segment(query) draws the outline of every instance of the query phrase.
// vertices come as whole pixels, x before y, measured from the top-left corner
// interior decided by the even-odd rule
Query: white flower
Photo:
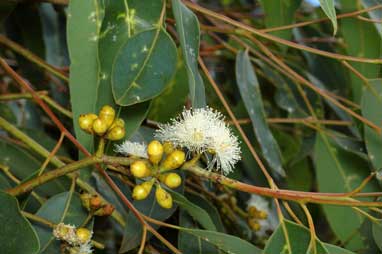
[[[131,155],[143,158],[148,158],[147,152],[147,148],[146,144],[143,143],[133,142],[126,140],[120,145],[116,145],[114,151],[125,155]]]
[[[168,141],[179,147],[186,147],[189,151],[198,153],[211,152],[214,156],[212,161],[209,165],[209,169],[216,164],[217,168],[221,170],[223,174],[227,174],[232,171],[233,166],[240,160],[240,152],[239,143],[236,136],[234,136],[224,120],[224,116],[220,113],[208,107],[194,109],[184,110],[179,118],[173,119],[170,124],[160,125],[154,136],[163,141]]]
[[[57,238],[56,239],[65,241],[72,245],[73,245],[77,244],[78,240],[76,234],[76,228],[72,225],[62,223],[58,223],[60,224],[56,225],[53,231],[53,235]]]
[[[255,234],[260,238],[262,238],[266,236],[266,232],[269,231],[274,231],[277,227],[279,223],[275,208],[276,207],[270,207],[268,200],[258,195],[252,194],[250,198],[247,202],[247,206],[249,210],[250,207],[254,207],[259,211],[265,212],[267,214],[267,218],[265,219],[259,219],[258,222],[260,225],[260,230],[256,231]]]
[[[89,254],[93,253],[92,246],[90,242],[87,243],[82,245],[80,245],[79,250],[79,252],[77,253],[82,254]]]

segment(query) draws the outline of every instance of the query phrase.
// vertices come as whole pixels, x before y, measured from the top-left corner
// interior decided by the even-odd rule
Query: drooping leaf
[[[381,128],[382,128],[382,112],[380,109],[382,106],[382,79],[377,79],[373,80],[369,80],[369,84],[372,89],[364,89],[362,99],[361,110],[362,108],[362,115],[370,121]],[[382,168],[382,156],[380,155],[382,147],[382,133],[379,133],[369,127],[365,125],[364,128],[364,136],[368,155],[370,159],[375,170]]]
[[[36,215],[41,217],[53,223],[57,224],[61,222],[72,225],[76,226],[80,226],[85,220],[87,216],[87,211],[83,207],[79,195],[75,193],[71,194],[70,192],[64,192],[54,196],[45,202],[37,212]],[[53,237],[52,232],[53,229],[41,224],[34,223],[34,227],[38,235],[40,242],[41,246],[40,253],[58,253],[60,249],[60,242]]]
[[[69,84],[70,90],[71,106],[73,114],[73,120],[74,128],[77,140],[87,149],[91,152],[93,151],[93,137],[80,129],[78,123],[78,118],[80,114],[96,112],[96,105],[98,94],[101,94],[105,91],[99,91],[97,86],[99,75],[98,53],[99,28],[101,24],[101,17],[99,11],[99,3],[95,0],[90,1],[74,0],[69,2],[68,12],[67,35],[68,46],[70,58],[70,80]]]
[[[293,24],[294,22],[295,12],[301,4],[301,0],[286,0],[282,1],[276,0],[262,0],[260,1],[265,13],[265,24],[267,28],[277,27],[287,25]],[[288,30],[275,31],[270,33],[276,36],[290,41],[292,34],[292,30],[286,29]]]
[[[218,232],[205,230],[195,229],[180,227],[179,230],[194,236],[198,237],[202,240],[207,242],[213,245],[220,250],[227,253],[234,254],[259,254],[263,252],[260,249],[252,244],[235,236],[230,235]]]
[[[373,23],[367,22],[357,19],[341,19],[341,25],[339,26],[345,42],[347,46],[346,49],[347,54],[353,56],[371,58],[380,58],[381,50],[381,39]],[[379,64],[372,64],[352,62],[351,65],[364,76],[369,79],[378,78],[381,67]],[[364,81],[359,78],[358,76],[351,72],[350,71],[352,95],[355,102],[359,103],[362,95],[362,89],[365,85]],[[348,12],[357,11],[362,5],[357,2],[359,1],[353,1],[341,0],[342,12]]]
[[[349,192],[360,185],[363,180],[369,175],[369,170],[367,162],[360,158],[340,148],[333,143],[325,133],[319,132],[316,139],[315,149],[314,153],[315,159],[315,166],[319,190],[322,192]],[[360,237],[360,233],[353,234],[354,231],[358,232],[365,218],[347,207],[325,205],[323,208],[328,221],[333,231],[341,241],[346,241],[352,234],[352,240],[348,243],[350,248],[359,248],[362,244]],[[377,189],[373,181],[364,188],[364,191],[372,191]]]
[[[170,191],[174,201],[190,215],[191,215],[194,220],[196,221],[207,230],[216,231],[216,227],[214,223],[207,212],[195,204],[191,203],[186,197],[173,191]]]
[[[172,0],[172,4],[173,12],[176,22],[176,27],[179,37],[188,77],[188,81],[190,97],[192,104],[194,108],[204,107],[206,105],[206,101],[204,85],[198,69],[198,62],[199,48],[200,32],[199,23],[197,18],[194,13],[187,8],[180,0]]]
[[[242,51],[237,54],[236,61],[236,77],[241,96],[242,97],[253,125],[257,139],[262,150],[262,154],[277,176],[285,176],[284,170],[282,167],[282,160],[280,151],[278,145],[273,136],[266,121],[266,117],[265,113],[258,81],[249,58],[248,53]]]
[[[337,31],[337,22],[335,6],[335,1],[333,0],[320,0],[320,5],[322,9],[327,16],[330,20],[332,24],[333,28],[333,35],[335,35]]]
[[[176,49],[174,43],[167,33],[161,29],[151,29],[139,33],[133,36],[122,45],[115,58],[112,71],[112,80],[113,94],[117,104],[124,106],[132,105],[144,101],[148,100],[160,94],[165,88],[172,76],[175,70],[175,65],[177,60]]]
[[[30,254],[38,253],[40,247],[39,240],[35,231],[29,222],[22,214],[16,199],[10,195],[0,191],[0,222],[2,226],[0,228],[0,244],[2,253],[13,254],[17,254],[21,253]]]

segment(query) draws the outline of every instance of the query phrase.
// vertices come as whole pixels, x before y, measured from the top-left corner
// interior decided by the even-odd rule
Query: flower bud
[[[117,126],[125,128],[123,127],[125,127],[125,123],[123,119],[121,118],[117,118],[113,123],[110,128],[111,129]]]
[[[179,150],[175,150],[166,157],[161,166],[162,169],[167,170],[171,170],[179,168],[185,161],[185,154],[183,151]]]
[[[76,233],[77,239],[80,244],[84,244],[88,242],[91,238],[92,236],[92,232],[86,228],[78,228],[76,231]]]
[[[95,119],[93,123],[92,128],[95,133],[100,136],[105,135],[103,134],[107,131],[108,127],[104,121],[102,119],[98,118],[96,119]]]
[[[106,138],[112,141],[116,141],[122,139],[125,135],[125,129],[124,127],[116,126],[112,128],[107,132]]]
[[[95,216],[109,216],[114,212],[115,208],[113,205],[109,204],[106,204],[103,206],[94,213]]]
[[[148,193],[150,193],[152,189],[155,179],[151,179],[153,180],[147,181],[141,184],[142,187],[145,188]]]
[[[163,154],[163,148],[162,144],[158,141],[156,140],[152,140],[148,145],[147,149],[147,153],[149,157],[149,160],[154,164],[158,164],[162,158]]]
[[[107,129],[113,124],[115,117],[115,111],[112,107],[108,105],[104,105],[101,109],[99,113],[99,118],[103,121],[104,121],[107,127]]]
[[[150,170],[147,166],[145,162],[141,160],[135,160],[130,166],[130,170],[133,176],[137,178],[143,178],[148,176],[151,174]]]
[[[168,209],[172,208],[173,203],[172,196],[161,187],[159,186],[161,185],[157,185],[155,196],[157,201],[160,206],[166,209]]]
[[[91,209],[90,206],[90,200],[92,197],[92,195],[88,193],[84,193],[80,195],[80,197],[83,207],[84,207],[89,211]]]
[[[78,121],[80,128],[85,131],[89,133],[93,133],[93,131],[92,127],[94,120],[98,117],[94,114],[83,114],[79,116]]]
[[[171,142],[167,141],[163,143],[164,152],[165,154],[169,154],[174,151],[174,146]]]
[[[163,183],[170,188],[174,189],[180,186],[182,182],[182,178],[176,173],[170,173],[166,175],[164,180]]]
[[[141,185],[136,185],[133,189],[132,195],[133,199],[137,200],[141,200],[146,199],[150,192],[148,192],[146,188]]]
[[[101,199],[98,195],[95,195],[91,197],[90,202],[90,207],[92,210],[96,210],[100,208],[102,204],[102,200]]]

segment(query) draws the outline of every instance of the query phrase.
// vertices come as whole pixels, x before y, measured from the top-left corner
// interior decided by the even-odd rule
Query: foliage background
[[[367,200],[376,200],[381,192],[382,144],[382,93],[381,68],[382,2],[378,0],[321,0],[319,8],[298,0],[264,0],[258,1],[230,0],[193,2],[140,0],[116,1],[111,0],[31,1],[4,0],[0,4],[0,19],[2,23],[0,109],[1,120],[0,159],[0,187],[4,190],[17,185],[10,175],[21,181],[35,177],[41,168],[52,169],[85,156],[62,128],[66,127],[91,154],[95,147],[93,136],[80,131],[76,118],[84,112],[97,112],[104,103],[114,106],[126,123],[127,138],[136,141],[149,141],[158,122],[166,122],[180,113],[184,107],[208,105],[223,112],[241,139],[243,158],[229,177],[258,186],[268,186],[271,177],[281,189],[324,192],[350,192],[372,173],[376,173],[362,190],[378,194]],[[141,212],[156,219],[180,226],[180,231],[163,227],[158,231],[184,253],[262,253],[282,253],[288,244],[291,253],[307,253],[313,231],[317,234],[317,253],[381,253],[382,232],[381,211],[324,205],[307,205],[316,227],[312,228],[300,205],[290,202],[291,207],[303,226],[296,224],[283,207],[285,219],[267,241],[260,242],[236,208],[245,210],[249,194],[220,188],[204,180],[189,178],[191,183],[187,182],[174,195],[179,207],[168,211],[156,205],[154,197],[133,204]],[[34,190],[43,198],[42,202],[31,195],[22,195],[17,200],[1,192],[0,222],[7,227],[0,230],[0,246],[7,246],[9,253],[57,253],[59,246],[48,228],[27,221],[21,211],[37,215],[54,223],[62,221],[79,225],[88,217],[78,197],[81,185],[71,188],[71,179],[60,177]],[[96,240],[106,244],[106,250],[96,253],[137,252],[143,227],[99,174],[92,172],[90,167],[80,171],[80,179],[94,188],[116,207],[126,223],[124,228],[112,218],[96,218],[93,222]],[[23,82],[29,84],[58,117],[54,119],[36,104]],[[168,253],[168,249],[157,238],[150,238],[146,249],[147,253]],[[110,175],[129,199],[131,189],[118,174]],[[44,166],[44,162],[57,143],[55,156]],[[217,199],[199,191],[193,184],[213,194]],[[31,138],[33,142],[16,133],[12,126]],[[230,203],[224,195],[237,198],[237,204]],[[264,178],[262,164],[270,174]],[[58,121],[63,125],[59,128],[54,128]],[[42,146],[31,149],[31,143]],[[110,144],[107,153],[114,154]],[[196,240],[200,245],[189,244]]]

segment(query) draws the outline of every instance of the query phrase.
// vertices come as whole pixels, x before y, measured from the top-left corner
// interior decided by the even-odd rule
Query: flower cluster
[[[54,227],[53,234],[57,239],[65,242],[70,246],[66,247],[70,250],[70,253],[85,254],[91,254],[92,250],[91,239],[93,232],[85,228],[77,228],[72,225],[64,224],[65,223],[60,223]]]
[[[240,151],[239,142],[237,138],[232,132],[225,122],[222,114],[208,107],[202,108],[184,110],[179,118],[175,119],[172,119],[171,123],[160,125],[155,135],[155,137],[163,141],[168,141],[179,147],[186,147],[189,151],[199,153],[209,153],[213,155],[213,159],[209,164],[209,169],[216,165],[217,169],[222,171],[223,174],[227,174],[231,172],[234,166],[240,159]]]
[[[247,208],[249,217],[248,222],[251,227],[255,232],[256,235],[260,238],[264,238],[268,232],[275,230],[278,224],[277,216],[275,210],[270,207],[268,200],[258,195],[253,194],[247,202]]]

